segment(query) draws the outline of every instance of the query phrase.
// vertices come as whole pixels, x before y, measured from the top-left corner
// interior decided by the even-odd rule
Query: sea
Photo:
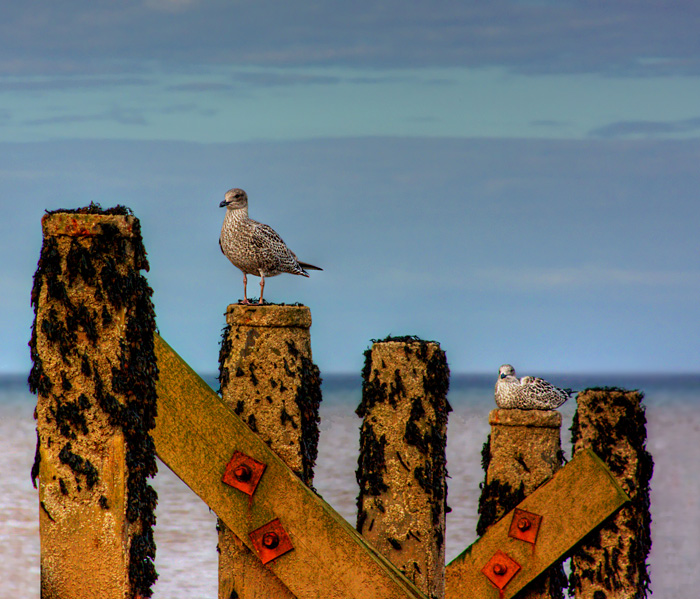
[[[697,597],[700,586],[700,375],[603,375],[552,375],[546,378],[556,385],[580,390],[590,387],[611,386],[641,390],[645,394],[648,440],[646,445],[655,462],[651,485],[652,549],[648,560],[654,599]],[[29,476],[37,442],[33,415],[36,399],[27,389],[26,376],[0,376],[0,598],[39,599],[40,593],[38,498]],[[152,595],[156,599],[217,598],[216,515],[161,462],[153,484],[158,494],[156,537],[157,550],[156,566],[159,576]],[[452,510],[447,517],[446,553],[448,562],[476,540],[477,506],[483,476],[480,451],[489,431],[488,414],[495,406],[493,399],[494,376],[452,375],[448,398],[454,410],[449,414],[447,454],[448,482],[448,503]],[[360,419],[353,413],[361,399],[360,375],[325,375],[323,383],[319,451],[314,480],[315,489],[351,524],[355,524],[356,479]],[[569,428],[576,406],[574,398],[559,409],[563,416],[562,441],[567,459],[571,457]],[[203,376],[214,389],[219,388],[214,376]]]

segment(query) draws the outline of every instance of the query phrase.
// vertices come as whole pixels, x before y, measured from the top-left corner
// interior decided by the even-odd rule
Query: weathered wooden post
[[[226,314],[227,326],[223,332],[220,356],[220,379],[222,398],[247,425],[262,438],[308,486],[312,483],[319,433],[319,406],[321,399],[321,382],[318,367],[312,363],[310,338],[311,314],[307,306],[266,305],[262,306],[230,305]],[[219,521],[219,599],[237,597],[241,599],[274,597],[283,599],[294,596],[223,523]]]
[[[148,268],[138,220],[123,206],[103,211],[93,203],[87,208],[49,213],[42,218],[43,244],[32,291],[35,318],[30,345],[33,365],[29,378],[30,389],[37,394],[37,453],[31,477],[39,479],[41,555],[41,594],[44,599],[132,598],[150,596],[155,579],[153,530],[156,494],[146,480],[156,472],[154,448],[149,432],[155,426],[157,369],[153,343],[155,324],[150,288],[139,270]]]
[[[651,547],[649,485],[653,470],[653,459],[646,449],[646,419],[642,392],[613,388],[586,389],[577,395],[578,406],[571,429],[574,455],[586,448],[590,448],[605,462],[620,485],[630,497],[631,502],[620,510],[616,516],[586,537],[573,553],[570,580],[570,585],[577,599],[639,599],[647,596],[650,582],[646,561]]]
[[[485,471],[485,478],[479,503],[479,519],[476,532],[480,537],[485,531],[559,470],[563,460],[560,438],[561,416],[558,412],[545,410],[494,409],[489,416],[491,432],[482,452],[482,461]],[[529,586],[522,596],[530,598],[562,597],[566,579],[559,564],[549,569]]]
[[[429,597],[440,599],[444,598],[445,521],[447,492],[445,446],[448,413],[451,409],[446,398],[449,382],[449,371],[444,353],[438,343],[409,338],[391,338],[375,343],[365,354],[366,361],[363,373],[363,397],[356,413],[363,418],[357,476],[359,486],[357,530],[366,538]]]

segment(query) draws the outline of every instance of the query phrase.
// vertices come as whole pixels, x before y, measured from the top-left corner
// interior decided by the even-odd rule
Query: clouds
[[[488,270],[477,268],[475,272],[476,285],[486,285],[502,290],[510,290],[514,287],[527,294],[547,292],[579,294],[584,291],[618,296],[652,292],[656,296],[681,294],[687,297],[700,293],[700,269],[683,271],[667,269],[652,270],[636,267],[626,269],[622,263],[618,266],[585,264],[580,266],[552,267],[495,268]]]
[[[369,273],[365,280],[378,287],[396,287],[416,293],[425,288],[459,290],[465,293],[498,293],[517,296],[523,300],[546,295],[560,299],[583,295],[590,298],[603,295],[609,298],[630,298],[644,294],[645,300],[654,302],[672,297],[682,297],[687,300],[700,294],[700,269],[690,270],[648,270],[639,265],[625,267],[624,262],[617,265],[610,263],[539,267],[517,261],[517,267],[501,263],[485,268],[476,263],[465,266],[459,274],[443,269],[429,271],[391,266],[382,271]]]
[[[119,2],[77,0],[57,3],[15,3],[5,8],[0,33],[0,72],[7,74],[139,72],[146,63],[179,72],[228,64],[269,66],[337,66],[363,68],[503,67],[513,72],[536,74],[591,73],[619,76],[697,75],[700,71],[700,11],[695,3],[683,2],[662,5],[657,2],[520,2],[501,0],[485,3],[453,0],[436,4],[398,0],[350,2],[290,3],[279,0],[239,1],[152,0]]]
[[[0,121],[5,139],[105,138],[176,139],[205,142],[377,135],[392,136],[575,138],[693,137],[698,135],[700,9],[686,2],[660,8],[655,1],[602,3],[447,0],[436,5],[415,1],[289,3],[278,0],[245,1],[213,0],[133,0],[121,2],[73,0],[66,3],[10,4],[0,25],[0,89],[7,112]]]
[[[222,216],[217,206],[225,189],[243,186],[251,200],[251,216],[274,226],[296,252],[325,270],[313,279],[275,278],[268,297],[314,305],[315,341],[321,368],[351,371],[370,338],[392,333],[416,334],[445,341],[457,370],[491,370],[507,349],[532,354],[527,335],[513,334],[512,320],[552,332],[537,349],[540,362],[554,368],[633,368],[696,367],[697,343],[674,344],[679,331],[697,330],[700,246],[696,232],[700,117],[700,9],[689,3],[626,2],[473,1],[285,2],[278,0],[131,0],[120,2],[70,0],[59,3],[9,3],[0,22],[0,108],[2,209],[11,216],[0,220],[0,254],[18,259],[4,266],[14,288],[2,350],[12,357],[31,317],[15,306],[37,260],[42,210],[90,203],[130,205],[143,222],[161,331],[202,371],[214,365],[222,307],[240,290],[240,280],[215,245]],[[640,340],[636,363],[613,340],[612,333]],[[559,350],[575,333],[583,339],[568,357]],[[464,348],[466,330],[474,346]]]
[[[664,138],[696,137],[700,78],[643,79],[611,79],[588,75],[567,76],[515,75],[496,69],[436,69],[401,70],[326,68],[213,67],[203,72],[172,73],[156,72],[138,77],[105,76],[0,78],[0,93],[4,93],[4,139],[21,141],[63,138],[173,139],[210,142],[361,136],[395,136],[582,139],[587,137],[634,138],[641,134]]]
[[[27,120],[25,124],[30,126],[41,127],[48,125],[65,124],[73,125],[79,123],[112,122],[121,125],[135,125],[144,126],[147,122],[143,115],[138,110],[130,109],[113,108],[107,111],[91,114],[79,114],[54,116]]]
[[[661,137],[680,134],[696,134],[700,129],[700,117],[695,118],[683,119],[672,121],[646,121],[642,120],[634,121],[618,121],[595,129],[590,132],[590,136],[606,138],[635,137]]]
[[[179,117],[186,115],[203,116],[207,117],[214,116],[213,111],[204,110],[192,103],[174,104],[153,108],[113,106],[105,110],[89,112],[69,113],[25,120],[22,124],[29,127],[44,128],[55,125],[65,125],[71,127],[82,124],[97,125],[106,123],[112,125],[145,128],[150,124],[154,116],[173,115]],[[0,112],[0,124],[2,124],[2,112]]]
[[[487,371],[505,355],[530,355],[532,361],[554,369],[693,370],[700,356],[696,341],[700,316],[700,241],[697,235],[700,142],[586,140],[579,141],[361,138],[226,144],[82,141],[0,145],[5,161],[1,175],[0,254],[14,258],[4,264],[3,279],[13,291],[4,301],[0,325],[8,334],[0,339],[0,353],[27,361],[25,347],[31,316],[28,299],[40,242],[40,219],[45,209],[80,206],[98,200],[105,208],[119,203],[130,206],[141,220],[160,331],[200,372],[215,368],[223,308],[240,295],[240,275],[221,255],[216,242],[223,215],[218,205],[226,189],[239,185],[249,193],[251,216],[274,227],[297,254],[325,269],[312,278],[275,277],[266,291],[272,301],[302,301],[313,308],[314,357],[324,371],[358,371],[367,340],[393,334],[416,334],[441,341],[455,371]],[[535,326],[545,331],[534,354],[528,329]],[[624,345],[635,338],[634,352]]]
[[[153,82],[145,78],[131,77],[72,77],[67,77],[6,77],[0,81],[0,92],[49,92],[99,88],[103,89],[116,88],[127,86],[146,86]]]

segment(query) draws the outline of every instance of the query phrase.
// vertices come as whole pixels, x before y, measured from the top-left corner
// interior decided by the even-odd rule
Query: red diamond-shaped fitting
[[[481,571],[489,580],[493,584],[501,591],[520,570],[521,566],[517,562],[498,549]]]
[[[252,496],[264,472],[266,465],[239,451],[235,451],[225,470],[223,478],[223,482],[251,496]]]
[[[280,556],[292,550],[293,546],[289,537],[278,519],[276,519],[248,534],[258,556],[262,563],[266,564]]]
[[[540,515],[515,508],[508,534],[510,537],[530,543],[535,545],[542,519]]]

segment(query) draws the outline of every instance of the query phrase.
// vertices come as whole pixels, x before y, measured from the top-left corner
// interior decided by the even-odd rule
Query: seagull
[[[562,405],[575,392],[570,389],[561,389],[540,378],[525,376],[520,379],[516,377],[515,369],[509,364],[504,364],[499,369],[499,376],[495,386],[495,401],[499,408],[508,409],[529,409],[552,410]]]
[[[247,274],[261,276],[259,305],[263,305],[263,294],[265,278],[283,273],[287,273],[309,277],[305,269],[322,270],[318,267],[298,260],[296,256],[273,229],[248,217],[248,196],[242,189],[234,188],[226,192],[225,199],[218,205],[227,209],[221,231],[219,242],[222,253],[239,269],[243,272],[244,292],[243,304],[251,304],[247,298]]]

